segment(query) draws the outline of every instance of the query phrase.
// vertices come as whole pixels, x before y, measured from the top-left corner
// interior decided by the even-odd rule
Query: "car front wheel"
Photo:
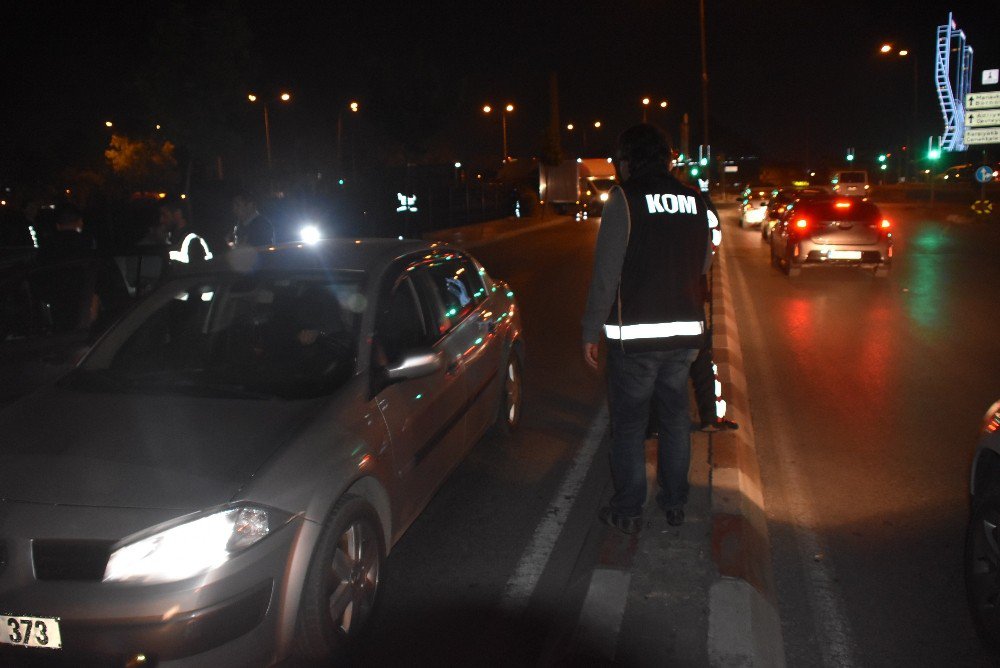
[[[339,501],[331,512],[315,549],[304,585],[299,612],[297,635],[298,655],[303,658],[328,660],[350,649],[346,646],[363,631],[373,612],[380,589],[380,576],[386,553],[385,542],[376,512],[364,499],[349,494]]]
[[[975,503],[966,532],[964,564],[966,590],[968,603],[975,627],[981,639],[995,651],[1000,650],[1000,488],[987,491]]]

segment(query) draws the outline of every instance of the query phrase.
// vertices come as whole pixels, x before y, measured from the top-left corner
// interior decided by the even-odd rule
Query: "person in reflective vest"
[[[172,263],[189,264],[211,260],[213,256],[205,239],[195,232],[188,220],[183,205],[180,200],[164,200],[160,206],[160,223],[169,230],[168,239],[169,243],[168,258]]]
[[[648,123],[629,127],[619,138],[617,166],[621,184],[612,188],[604,209],[595,251],[594,268],[582,324],[584,361],[592,368],[598,369],[598,346],[602,329],[607,341],[607,373],[612,435],[611,464],[614,492],[609,504],[600,510],[600,520],[626,534],[640,530],[646,491],[644,442],[651,405],[655,405],[658,424],[658,503],[671,526],[682,524],[689,490],[690,426],[687,385],[691,364],[704,344],[705,328],[702,280],[712,261],[711,224],[716,217],[699,192],[682,183],[670,173],[671,147],[665,133]]]

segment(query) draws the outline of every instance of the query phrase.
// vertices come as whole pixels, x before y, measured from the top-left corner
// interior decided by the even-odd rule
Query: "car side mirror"
[[[431,374],[443,368],[443,356],[439,353],[428,349],[411,351],[405,354],[399,362],[387,366],[384,370],[386,380],[390,382],[420,378]]]

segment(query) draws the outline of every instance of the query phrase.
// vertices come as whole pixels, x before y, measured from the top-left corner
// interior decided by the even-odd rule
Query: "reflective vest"
[[[697,349],[703,347],[705,327],[701,279],[710,250],[712,226],[719,223],[700,194],[677,180],[664,167],[634,175],[621,186],[628,204],[630,225],[628,241],[617,296],[605,325],[605,333],[611,345],[618,345],[626,352],[642,352],[681,349]]]
[[[169,259],[176,262],[189,263],[191,259],[189,253],[189,249],[192,242],[197,241],[203,249],[205,261],[211,260],[213,256],[209,249],[207,244],[204,239],[192,231],[182,241],[179,249],[169,251]]]

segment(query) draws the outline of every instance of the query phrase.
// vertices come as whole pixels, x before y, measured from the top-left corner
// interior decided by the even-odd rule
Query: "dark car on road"
[[[765,215],[760,227],[762,242],[768,241],[773,228],[789,205],[798,199],[822,198],[831,197],[831,192],[823,187],[815,186],[784,188],[778,189],[774,196],[768,202]]]
[[[996,401],[988,410],[984,416],[970,474],[970,513],[966,532],[964,562],[965,582],[968,604],[975,627],[981,639],[996,653],[1000,654],[1000,401]]]
[[[0,410],[0,666],[52,657],[71,665],[266,666],[294,657],[321,666],[364,627],[378,598],[385,557],[449,475],[488,429],[504,435],[519,425],[521,415],[522,343],[520,313],[511,289],[463,251],[437,242],[357,239],[234,250],[214,265],[182,268],[111,326],[71,373]]]
[[[858,198],[798,199],[786,209],[772,231],[769,246],[771,265],[782,268],[790,276],[797,276],[803,267],[829,266],[836,265],[865,267],[871,269],[875,276],[886,276],[891,263],[893,242],[890,222],[875,204]]]

